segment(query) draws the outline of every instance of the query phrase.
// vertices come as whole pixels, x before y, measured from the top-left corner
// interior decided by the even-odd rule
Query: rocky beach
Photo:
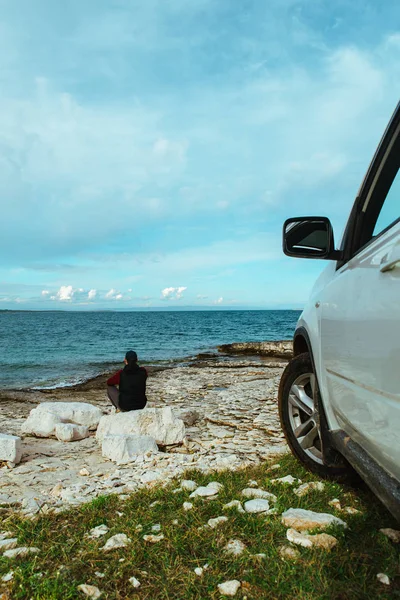
[[[287,451],[279,423],[277,408],[277,391],[280,377],[291,352],[291,342],[270,342],[259,344],[246,344],[223,346],[218,353],[200,355],[188,361],[186,365],[170,368],[150,368],[147,390],[149,408],[171,407],[173,414],[185,422],[185,436],[181,444],[167,446],[157,453],[140,456],[133,463],[118,465],[103,457],[94,432],[81,441],[65,442],[52,438],[22,436],[21,427],[32,409],[44,402],[86,402],[99,408],[107,415],[114,411],[106,396],[106,374],[76,386],[49,390],[0,391],[0,432],[22,437],[22,460],[15,468],[3,462],[0,468],[0,504],[2,512],[19,511],[27,515],[56,511],[91,500],[97,496],[111,493],[128,494],[141,488],[167,482],[191,467],[205,472],[227,469],[237,469],[258,463],[268,457]]]

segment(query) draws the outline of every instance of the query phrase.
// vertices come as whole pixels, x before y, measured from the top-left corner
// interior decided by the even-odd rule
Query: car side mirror
[[[335,251],[333,229],[329,219],[325,217],[300,217],[286,220],[283,229],[283,251],[287,256],[303,258],[315,258],[333,260],[340,258],[341,252]]]

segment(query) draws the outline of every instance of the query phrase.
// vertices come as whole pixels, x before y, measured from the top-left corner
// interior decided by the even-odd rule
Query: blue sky
[[[385,126],[400,96],[400,3],[383,0],[328,1],[256,0],[73,0],[63,3],[50,0],[0,1],[0,203],[0,307],[27,309],[127,309],[135,307],[302,307],[324,262],[287,259],[281,252],[281,226],[287,216],[313,214],[330,216],[339,240],[354,197]]]

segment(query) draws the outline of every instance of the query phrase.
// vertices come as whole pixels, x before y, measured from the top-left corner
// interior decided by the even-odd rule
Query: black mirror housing
[[[291,257],[336,260],[340,258],[341,252],[335,251],[333,229],[329,219],[325,217],[300,217],[298,218],[291,218],[286,220],[283,227],[283,250],[286,255]]]

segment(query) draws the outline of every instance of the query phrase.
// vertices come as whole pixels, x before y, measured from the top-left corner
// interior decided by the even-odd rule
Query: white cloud
[[[198,294],[197,297],[197,299],[201,300],[206,299],[209,297],[206,295]]]
[[[115,295],[115,299],[118,300],[122,299],[123,297],[124,296],[120,293],[119,293]]]
[[[214,301],[215,306],[216,305],[219,305],[223,303],[223,297],[219,297],[218,299]]]
[[[168,300],[178,300],[182,298],[183,292],[188,288],[184,286],[180,286],[182,287],[170,287],[164,288],[161,292],[161,299]]]
[[[89,289],[88,296],[88,300],[92,300],[96,297],[97,293],[97,290],[95,289],[91,289],[90,291]]]
[[[51,296],[52,301],[53,300],[62,301],[72,301],[74,295],[74,291],[72,285],[67,285],[69,286],[61,286],[56,294],[57,295]]]
[[[105,295],[105,298],[113,298],[115,296],[116,292],[112,287]]]
[[[123,297],[123,295],[118,291],[112,288],[105,294],[105,298],[109,300],[121,300]]]
[[[47,290],[42,290],[41,294],[42,296],[46,296],[50,294],[51,293]]]

